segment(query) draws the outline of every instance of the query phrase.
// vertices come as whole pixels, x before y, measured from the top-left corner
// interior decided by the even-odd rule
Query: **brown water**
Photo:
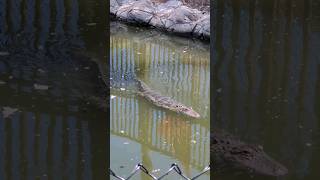
[[[82,179],[89,180],[105,179],[107,170],[106,159],[106,113],[90,108],[82,99],[83,95],[100,95],[104,83],[97,77],[100,73],[96,64],[88,58],[72,54],[78,50],[90,52],[101,59],[105,58],[105,21],[103,4],[90,1],[65,0],[44,0],[40,1],[30,0],[0,0],[0,176],[0,180],[21,179],[53,179],[57,180],[61,179],[76,180]]]
[[[211,62],[214,67],[212,71],[214,77],[211,94],[214,100],[211,104],[212,109],[211,114],[214,126],[225,129],[237,135],[244,140],[263,145],[264,150],[287,167],[290,171],[287,176],[279,178],[266,177],[240,172],[229,172],[217,173],[213,172],[212,176],[217,180],[268,179],[312,180],[320,178],[320,131],[319,127],[320,119],[320,27],[319,1],[305,0],[259,0],[251,1],[226,0],[217,2],[214,10],[213,39],[213,48],[211,52],[214,58]]]
[[[209,44],[176,37],[168,36],[156,31],[128,26],[118,23],[111,23],[110,52],[110,74],[112,86],[110,112],[110,165],[111,169],[121,176],[127,177],[136,164],[140,162],[144,165],[158,177],[171,167],[171,163],[177,163],[188,177],[193,177],[210,163],[209,140],[210,111],[209,102],[210,75],[209,58]],[[176,100],[192,107],[201,115],[201,119],[193,119],[159,108],[142,98],[137,96],[134,81],[135,77],[141,79],[150,87],[164,95],[172,97]],[[150,179],[144,175],[136,174],[133,179]],[[181,179],[175,174],[171,174],[165,179]],[[199,179],[209,179],[209,173],[200,177]]]

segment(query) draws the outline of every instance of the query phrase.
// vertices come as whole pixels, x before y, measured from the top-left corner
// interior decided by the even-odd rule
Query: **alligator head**
[[[233,165],[235,167],[243,169],[248,169],[254,171],[255,173],[272,176],[281,176],[287,174],[288,172],[287,168],[282,165],[278,162],[265,153],[262,147],[255,145],[247,144],[224,132],[215,131],[211,133],[211,152],[215,155],[213,156],[218,156],[229,164]]]
[[[195,118],[200,118],[200,114],[195,111],[190,107],[188,107],[182,104],[176,104],[174,109],[172,109],[172,110],[185,115]]]

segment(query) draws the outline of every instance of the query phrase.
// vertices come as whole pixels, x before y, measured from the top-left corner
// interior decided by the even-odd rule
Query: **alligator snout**
[[[186,111],[183,111],[184,114],[194,118],[200,118],[201,117],[200,114],[195,111],[191,109],[190,109]]]

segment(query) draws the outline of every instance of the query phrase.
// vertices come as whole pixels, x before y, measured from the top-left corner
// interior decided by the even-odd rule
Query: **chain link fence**
[[[209,171],[210,171],[210,164],[206,167],[198,174],[195,176],[191,178],[185,176],[181,169],[176,163],[172,164],[170,168],[162,175],[159,177],[157,177],[149,172],[141,163],[138,163],[128,177],[126,178],[118,176],[115,172],[110,169],[109,172],[111,177],[112,176],[116,178],[116,179],[123,180],[128,180],[132,178],[138,171],[141,171],[150,177],[151,179],[156,180],[161,180],[172,172],[174,172],[181,176],[183,179],[188,180],[194,180],[201,176]]]

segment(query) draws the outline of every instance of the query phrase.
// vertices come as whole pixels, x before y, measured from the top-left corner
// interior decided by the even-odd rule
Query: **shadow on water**
[[[172,163],[178,163],[187,176],[191,177],[197,174],[209,164],[209,134],[210,117],[209,104],[210,67],[209,62],[209,45],[199,42],[193,42],[193,40],[165,35],[154,30],[128,26],[120,23],[112,22],[111,26],[110,49],[110,75],[112,88],[110,110],[111,152],[111,168],[116,172],[126,177],[137,163],[142,162],[148,169],[153,170],[157,177],[166,171]],[[190,106],[201,115],[201,119],[192,119],[157,107],[137,95],[134,80],[140,79],[153,89],[166,96],[172,97],[176,100]],[[167,179],[179,179],[178,175],[169,175]],[[136,175],[135,178],[150,179],[143,175]],[[207,174],[198,179],[209,179],[209,174]]]
[[[88,107],[81,97],[85,95],[100,95],[106,87],[98,76],[100,72],[96,63],[87,58],[72,53],[78,51],[90,51],[101,59],[105,58],[105,37],[101,37],[106,25],[101,23],[104,12],[103,4],[97,4],[93,2],[73,0],[44,0],[40,1],[30,0],[0,0],[0,179],[88,179],[105,179],[106,163],[101,160],[106,158],[105,135],[106,114]]]
[[[214,32],[213,57],[214,75],[212,96],[216,99],[211,104],[214,126],[226,129],[246,140],[263,145],[265,150],[282,163],[289,169],[289,175],[278,179],[302,180],[317,179],[320,175],[319,169],[320,157],[319,101],[320,95],[319,87],[320,83],[320,36],[319,1],[305,0],[283,0],[279,1],[273,0],[240,1],[232,0],[217,1],[212,18],[214,19]],[[248,179],[248,175],[240,175],[234,173],[214,174],[215,179]],[[255,176],[251,179],[275,179]]]

